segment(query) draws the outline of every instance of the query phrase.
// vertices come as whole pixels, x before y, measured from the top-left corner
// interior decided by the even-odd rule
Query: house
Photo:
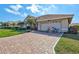
[[[71,23],[70,26],[79,26],[79,23]]]
[[[69,27],[70,22],[71,23],[73,16],[73,14],[47,14],[49,15],[45,15],[37,17],[37,21],[36,19],[37,23],[37,29],[40,31],[48,31],[48,30],[52,31],[54,27],[55,28],[58,29],[59,32],[67,32]]]

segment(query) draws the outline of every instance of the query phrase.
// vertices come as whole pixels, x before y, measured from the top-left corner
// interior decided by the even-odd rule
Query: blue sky
[[[37,16],[35,17],[47,14],[74,14],[74,16],[72,22],[73,23],[79,23],[79,5],[77,4],[0,4],[0,21],[4,22],[11,21],[23,21],[26,16],[28,15]]]

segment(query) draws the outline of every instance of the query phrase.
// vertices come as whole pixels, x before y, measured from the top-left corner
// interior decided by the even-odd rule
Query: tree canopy
[[[36,24],[36,18],[32,16],[28,15],[25,19],[24,22],[29,25],[32,27],[30,28],[34,28]]]

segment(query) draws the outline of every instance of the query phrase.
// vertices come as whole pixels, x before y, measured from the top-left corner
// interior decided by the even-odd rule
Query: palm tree
[[[28,15],[25,19],[24,22],[29,25],[32,29],[35,29],[36,25],[36,18],[32,16]]]

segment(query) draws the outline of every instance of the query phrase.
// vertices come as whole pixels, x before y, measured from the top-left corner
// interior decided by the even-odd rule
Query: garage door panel
[[[43,31],[47,31],[48,29],[48,22],[47,24],[45,23],[43,24],[41,24],[41,30]]]
[[[60,32],[61,30],[61,23],[57,23],[59,22],[55,23],[51,23],[50,25],[50,29],[52,30],[52,27],[59,29]]]

